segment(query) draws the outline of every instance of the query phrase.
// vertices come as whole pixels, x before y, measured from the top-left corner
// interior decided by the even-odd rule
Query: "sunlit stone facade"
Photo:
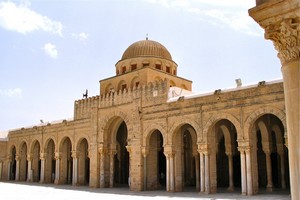
[[[164,190],[172,192],[178,192],[188,189],[195,192],[215,193],[225,188],[228,192],[237,191],[246,195],[256,194],[259,189],[271,191],[276,188],[281,189],[289,188],[289,177],[286,116],[283,84],[281,80],[269,82],[262,81],[254,85],[242,86],[227,90],[218,90],[205,94],[196,94],[192,92],[192,82],[177,75],[177,66],[168,50],[158,42],[146,39],[130,45],[116,65],[116,76],[105,79],[100,81],[100,95],[75,101],[74,106],[74,119],[51,123],[46,123],[27,128],[22,128],[10,131],[7,138],[0,142],[0,170],[1,180],[18,181],[26,181],[57,184],[88,185],[92,187],[127,187],[133,191],[152,190]]]

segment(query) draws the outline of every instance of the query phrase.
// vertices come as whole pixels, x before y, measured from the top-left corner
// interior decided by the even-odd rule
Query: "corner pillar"
[[[268,39],[272,41],[278,53],[278,57],[280,60],[282,65],[281,69],[283,77],[287,126],[287,133],[289,153],[290,182],[291,196],[293,200],[300,199],[300,158],[300,113],[300,48],[300,5],[299,0],[277,0],[275,1],[258,1],[257,6],[249,10],[250,15],[265,31],[265,39]]]

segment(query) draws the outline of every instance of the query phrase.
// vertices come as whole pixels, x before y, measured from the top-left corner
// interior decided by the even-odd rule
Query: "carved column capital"
[[[265,27],[265,38],[270,40],[273,41],[275,48],[278,52],[278,56],[281,61],[282,65],[283,64],[300,59],[300,16],[292,18],[285,19],[281,21],[273,23],[271,23]]]
[[[34,158],[33,157],[32,154],[28,154],[27,156],[27,160],[30,161]]]
[[[20,161],[21,160],[21,156],[17,154],[15,157],[16,162],[17,161]]]
[[[99,147],[98,150],[99,154],[102,155],[103,155],[107,153],[107,149],[103,147]]]
[[[55,160],[57,160],[61,159],[61,152],[55,152]]]
[[[45,160],[47,156],[47,153],[40,153],[40,158],[41,160]]]
[[[204,153],[202,154],[208,155],[209,153],[209,144],[207,143],[198,143],[198,149],[197,149],[199,153]]]
[[[78,151],[72,151],[72,155],[71,155],[73,159],[77,159],[79,157],[79,153],[81,152]]]
[[[149,153],[149,148],[145,147],[142,147],[142,153],[143,157],[147,157],[147,156]]]

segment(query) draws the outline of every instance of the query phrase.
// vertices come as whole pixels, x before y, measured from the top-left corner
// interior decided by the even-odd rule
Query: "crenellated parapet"
[[[131,88],[117,91],[111,91],[102,95],[79,100],[75,101],[74,106],[74,119],[81,119],[90,118],[91,114],[93,108],[97,108],[99,109],[126,105],[131,103],[137,99],[142,99],[143,102],[143,106],[148,105],[155,104],[159,102],[166,102],[168,95],[168,90],[170,86],[169,80],[165,79],[164,81],[162,80],[157,81]]]
[[[77,99],[74,103],[74,117],[75,121],[77,119],[89,118],[91,113],[91,109],[94,107],[98,107],[98,103],[100,98],[100,96],[95,96],[84,99],[78,100]]]

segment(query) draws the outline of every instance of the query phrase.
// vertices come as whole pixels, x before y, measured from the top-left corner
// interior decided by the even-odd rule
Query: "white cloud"
[[[24,4],[17,5],[12,2],[0,2],[0,27],[9,30],[18,32],[24,34],[35,31],[40,30],[48,32],[62,36],[62,31],[63,27],[60,22],[54,21],[45,16],[39,14],[29,8],[31,2],[27,1]]]
[[[9,89],[1,90],[0,88],[0,96],[4,96],[12,98],[16,97],[20,97],[18,98],[22,97],[22,89],[18,88],[13,88],[15,89]]]
[[[74,33],[71,34],[72,36],[73,37],[80,40],[81,41],[86,41],[88,38],[88,34],[83,32],[78,34]]]
[[[145,0],[151,3],[158,4],[164,7],[169,8],[178,8],[190,13],[192,13],[196,15],[200,18],[209,22],[215,25],[224,26],[229,27],[237,31],[245,33],[251,35],[260,36],[263,32],[258,26],[248,15],[248,9],[255,6],[255,2],[251,0]]]
[[[43,50],[44,50],[46,54],[50,56],[52,58],[56,59],[58,55],[58,52],[55,45],[50,43],[46,43],[44,46]]]

